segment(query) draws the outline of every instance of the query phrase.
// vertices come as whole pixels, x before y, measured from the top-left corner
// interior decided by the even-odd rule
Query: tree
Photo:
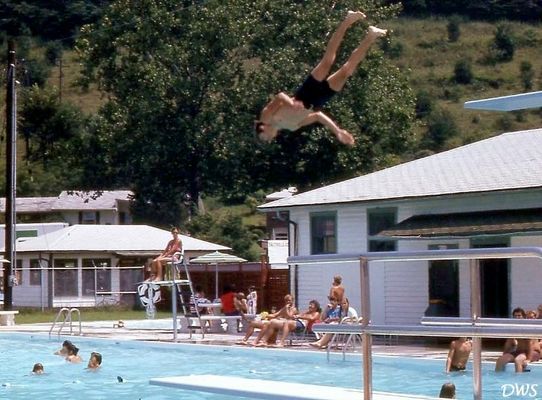
[[[331,108],[332,115],[357,136],[359,145],[353,150],[347,150],[335,142],[329,133],[320,128],[309,128],[300,133],[282,135],[275,144],[265,145],[255,140],[252,131],[253,120],[270,95],[281,90],[292,90],[322,55],[327,35],[350,8],[372,10],[373,21],[391,17],[398,7],[379,7],[376,2],[345,1],[338,5],[334,1],[242,0],[175,1],[171,0],[118,0],[105,10],[101,23],[86,27],[77,46],[82,55],[87,82],[96,79],[111,99],[99,115],[109,127],[108,161],[118,184],[129,183],[136,194],[136,211],[153,210],[140,216],[141,220],[167,225],[179,222],[187,198],[195,202],[203,194],[247,194],[261,187],[280,185],[287,180],[306,187],[369,170],[382,153],[403,151],[410,141],[414,102],[405,76],[384,60],[376,49]],[[341,53],[341,62],[359,41],[361,26],[349,34]]]
[[[101,188],[108,184],[105,168],[95,165],[92,157],[99,147],[87,138],[92,135],[93,120],[85,117],[79,109],[68,103],[59,103],[56,89],[41,89],[36,85],[21,92],[21,105],[19,115],[19,130],[25,142],[25,162],[23,168],[19,168],[20,180],[21,184],[18,189],[19,194],[30,195],[38,194],[42,195],[55,194],[67,188],[95,189],[94,183],[99,182]],[[100,153],[105,154],[101,148]]]

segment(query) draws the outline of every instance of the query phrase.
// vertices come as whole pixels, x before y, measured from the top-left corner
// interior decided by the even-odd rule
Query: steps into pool
[[[197,391],[259,399],[280,400],[288,399],[293,400],[358,400],[363,398],[363,390],[347,388],[276,381],[217,375],[190,375],[185,376],[154,378],[149,381],[151,385],[171,387],[179,389]],[[429,397],[419,396],[408,396],[391,393],[380,393],[376,392],[372,396],[373,400],[387,400],[434,399]]]

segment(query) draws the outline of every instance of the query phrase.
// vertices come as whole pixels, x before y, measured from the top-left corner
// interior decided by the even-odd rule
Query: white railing
[[[534,247],[517,247],[513,248],[459,249],[416,251],[377,252],[342,254],[334,254],[288,257],[289,265],[318,265],[324,263],[360,263],[361,309],[361,325],[349,325],[316,326],[312,329],[322,332],[362,334],[363,384],[364,400],[372,400],[372,335],[441,336],[473,336],[473,399],[482,400],[481,348],[481,338],[486,337],[504,338],[509,337],[540,337],[542,333],[542,325],[534,324],[524,325],[513,319],[481,319],[481,296],[479,259],[542,258],[542,248]],[[470,324],[466,326],[464,317],[456,319],[460,326],[451,318],[448,322],[442,320],[439,327],[431,324],[382,326],[371,324],[369,278],[369,262],[410,261],[417,260],[470,260],[471,310]]]
[[[69,334],[73,336],[73,323],[72,314],[75,312],[77,315],[79,331],[78,329],[78,335],[82,334],[81,318],[80,314],[80,310],[76,308],[68,308],[64,307],[59,310],[53,323],[49,331],[49,337],[50,337],[57,323],[62,316],[63,318],[62,323],[57,333],[59,337],[61,333],[66,324],[69,323]]]

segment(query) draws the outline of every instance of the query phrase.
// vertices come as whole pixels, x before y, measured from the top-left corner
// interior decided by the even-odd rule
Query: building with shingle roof
[[[137,283],[143,281],[143,266],[163,251],[171,236],[169,231],[145,225],[72,225],[35,237],[18,239],[16,244],[17,262],[15,273],[18,283],[13,289],[14,305],[40,307],[95,306],[101,302],[113,300],[118,301],[127,296],[133,302]],[[182,241],[185,256],[190,258],[216,251],[229,251],[229,247],[197,239],[189,236],[179,235]]]
[[[304,255],[334,253],[357,253],[369,251],[418,250],[453,248],[542,246],[542,128],[503,134],[420,159],[260,205],[259,210],[266,212],[288,212],[290,223],[290,255]],[[373,322],[390,324],[417,323],[426,312],[444,315],[470,316],[469,266],[464,262],[450,261],[417,261],[405,263],[380,263],[370,266],[371,280],[371,306]],[[482,294],[482,316],[507,317],[515,306],[532,309],[542,302],[537,293],[542,276],[542,265],[539,260],[516,259],[512,260],[484,260],[481,264]],[[297,291],[299,304],[305,304],[311,299],[325,300],[333,275],[340,273],[346,286],[347,295],[354,306],[360,308],[359,267],[354,265],[325,264],[308,267],[292,267],[296,270],[292,277],[293,291]]]
[[[133,193],[128,190],[95,190],[89,191],[69,190],[62,191],[57,197],[17,197],[15,203],[18,219],[28,222],[41,222],[54,220],[60,222],[65,222],[71,225],[76,224],[130,224],[132,220],[130,209],[130,203]],[[0,212],[5,213],[5,198],[0,198]]]

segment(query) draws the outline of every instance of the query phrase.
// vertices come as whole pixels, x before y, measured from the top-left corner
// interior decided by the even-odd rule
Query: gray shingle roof
[[[542,129],[507,133],[417,160],[299,194],[259,206],[260,210],[297,206],[368,201],[457,194],[496,191],[542,187]]]
[[[69,191],[62,191],[52,206],[52,211],[71,210],[117,210],[118,201],[129,201],[133,193],[128,190],[113,190],[111,191]]]
[[[15,202],[16,206],[16,211],[19,213],[44,213],[51,212],[51,208],[53,204],[57,199],[56,197],[17,197]],[[6,202],[6,198],[0,198],[0,212],[5,212]]]
[[[19,213],[44,213],[57,211],[80,210],[117,210],[119,201],[129,201],[133,193],[127,190],[114,190],[110,191],[62,191],[58,197],[16,197],[16,211]],[[5,212],[5,198],[0,198],[0,212]]]

